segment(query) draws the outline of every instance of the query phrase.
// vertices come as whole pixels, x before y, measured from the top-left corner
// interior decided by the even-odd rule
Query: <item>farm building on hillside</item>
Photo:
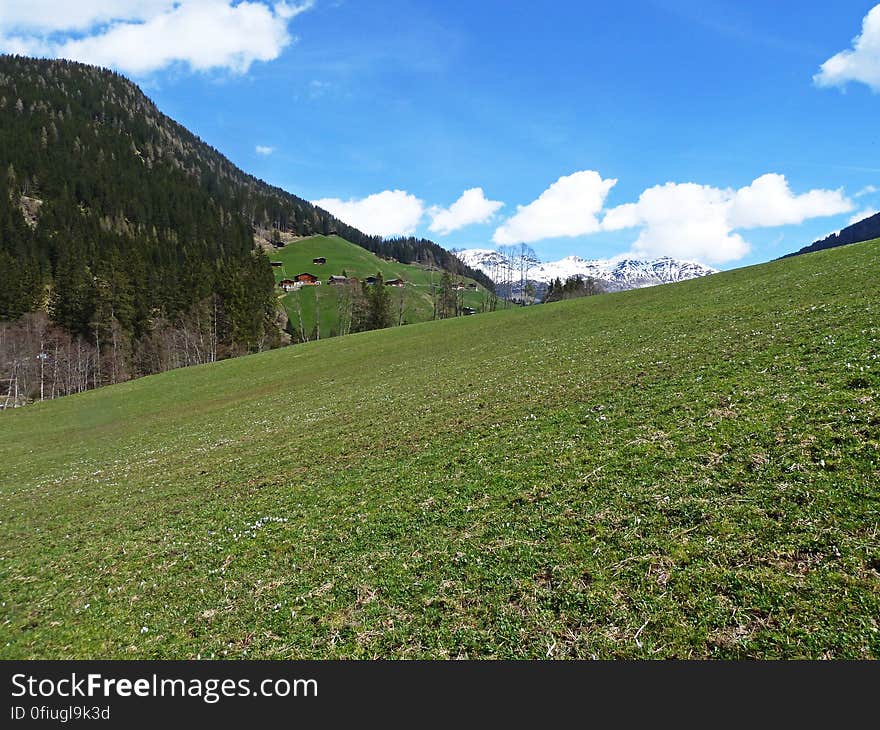
[[[472,282],[468,284],[468,289],[473,290],[477,290],[478,287],[477,284]]]
[[[333,285],[343,285],[351,282],[347,277],[339,275],[331,275],[328,280],[328,284]]]
[[[298,288],[301,284],[295,280],[289,279],[284,279],[279,282],[280,288],[286,292],[290,292]]]
[[[320,285],[320,279],[313,274],[306,272],[297,275],[295,279],[301,286],[305,286]]]
[[[369,276],[364,279],[364,283],[367,285],[374,285],[378,279],[374,276]]]
[[[404,286],[406,282],[402,279],[398,278],[397,279],[393,279],[386,282],[386,286],[391,286],[400,288]]]
[[[462,316],[470,316],[476,314],[477,310],[473,308],[469,307],[462,307],[461,312]]]
[[[279,261],[271,261],[271,266],[274,268],[278,268],[283,267],[283,262]]]
[[[325,265],[326,263],[326,257],[317,257],[313,259],[312,263],[316,265]]]

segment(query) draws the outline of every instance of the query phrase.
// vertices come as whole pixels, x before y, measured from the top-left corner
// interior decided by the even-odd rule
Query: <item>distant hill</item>
[[[785,258],[841,246],[880,238],[880,212],[849,226],[842,230],[797,251],[781,257]]]
[[[286,293],[278,292],[290,322],[288,329],[292,337],[299,340],[330,337],[346,333],[350,325],[350,316],[344,310],[353,306],[352,297],[359,294],[356,285],[328,285],[329,277],[342,275],[362,281],[381,273],[385,281],[401,279],[404,285],[388,290],[394,319],[407,324],[431,320],[434,316],[443,272],[436,267],[419,264],[405,264],[378,256],[335,235],[304,238],[270,253],[276,282],[305,273],[312,273],[322,282],[320,286],[308,286]],[[496,300],[485,287],[468,277],[454,276],[454,283],[464,285],[454,293],[460,308],[468,307],[476,311],[486,311]],[[316,258],[324,263],[315,264]]]

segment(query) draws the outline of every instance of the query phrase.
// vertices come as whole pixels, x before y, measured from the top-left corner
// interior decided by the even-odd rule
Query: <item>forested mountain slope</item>
[[[333,231],[381,255],[405,261],[424,261],[481,279],[436,243],[411,239],[388,241],[366,235],[299,198],[244,173],[217,151],[162,113],[132,82],[110,71],[71,62],[0,56],[0,322],[38,310],[47,312],[51,321],[35,323],[41,339],[43,330],[54,326],[65,353],[79,347],[78,359],[71,354],[58,367],[83,367],[82,379],[96,384],[270,347],[278,342],[273,278],[267,257],[254,246],[255,231],[277,230],[293,237]]]
[[[880,239],[880,212],[848,226],[847,227],[786,256],[788,257],[870,240]]]

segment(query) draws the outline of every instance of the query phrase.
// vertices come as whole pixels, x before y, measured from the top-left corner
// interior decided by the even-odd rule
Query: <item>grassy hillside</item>
[[[362,279],[381,271],[385,280],[403,278],[408,284],[402,291],[393,290],[392,297],[396,311],[398,295],[404,297],[404,319],[407,324],[431,319],[433,312],[431,285],[439,285],[443,272],[423,266],[384,259],[337,236],[313,236],[290,244],[279,250],[270,253],[271,260],[283,262],[283,266],[274,268],[276,281],[305,272],[319,276],[324,283],[321,287],[307,287],[302,290],[284,295],[282,301],[292,322],[297,326],[299,314],[297,302],[301,308],[305,330],[310,334],[315,328],[316,305],[314,299],[319,298],[320,320],[322,337],[326,337],[338,331],[338,289],[325,285],[330,275],[342,275],[343,270],[350,276]],[[475,291],[466,290],[462,292],[462,303],[479,311],[485,308],[489,295],[482,286]],[[325,265],[315,266],[312,260],[324,256],[327,260]],[[456,276],[455,281],[474,282],[466,277]]]
[[[0,424],[0,658],[58,657],[879,657],[880,605],[880,246],[859,244],[673,285],[361,334],[154,376],[5,414]]]

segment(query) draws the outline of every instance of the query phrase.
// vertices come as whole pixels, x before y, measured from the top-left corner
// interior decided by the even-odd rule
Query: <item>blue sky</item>
[[[875,3],[854,0],[745,3],[728,0],[634,0],[624,3],[415,0],[279,2],[272,0],[82,0],[75,11],[57,0],[13,0],[0,9],[0,47],[8,51],[70,57],[116,67],[140,83],[163,110],[253,174],[330,209],[371,232],[423,234],[450,248],[486,247],[526,240],[544,260],[575,254],[589,258],[629,253],[687,257],[726,268],[772,259],[846,225],[854,216],[880,207],[880,124],[880,7],[869,16]]]

